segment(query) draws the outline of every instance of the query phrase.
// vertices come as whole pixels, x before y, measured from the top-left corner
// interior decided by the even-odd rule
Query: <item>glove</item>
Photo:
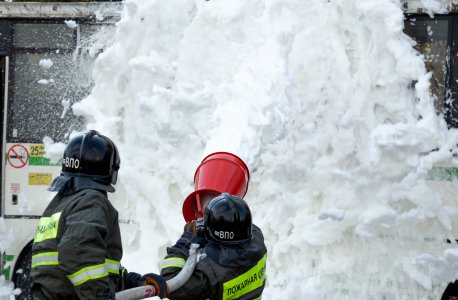
[[[187,257],[189,257],[189,252],[191,244],[197,244],[202,248],[206,246],[204,245],[208,242],[207,241],[204,237],[201,237],[197,236],[196,221],[191,221],[193,222],[188,222],[184,227],[184,231],[182,236],[181,237],[174,246],[170,247],[173,249],[181,252],[182,253]]]
[[[111,287],[109,293],[109,294],[105,300],[116,300],[116,297],[115,292]]]
[[[123,278],[124,282],[124,289],[129,289],[140,286],[139,285],[138,282],[140,281],[142,277],[140,274],[133,272],[127,272],[127,270],[124,274]],[[141,287],[141,284],[140,285]]]
[[[195,220],[194,220],[190,222],[187,222],[184,228],[184,233],[192,233],[192,234],[197,236],[197,225]]]
[[[165,279],[161,276],[156,274],[150,273],[149,273],[142,276],[138,283],[139,285],[137,286],[141,286],[152,285],[155,287],[157,296],[162,299],[167,298],[169,294],[168,286]]]

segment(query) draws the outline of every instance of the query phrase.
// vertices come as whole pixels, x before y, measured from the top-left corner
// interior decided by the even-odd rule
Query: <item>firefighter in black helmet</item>
[[[173,247],[167,249],[168,254],[165,258],[161,272],[162,276],[167,279],[171,279],[181,271],[189,254],[190,244],[197,243],[204,247],[205,255],[201,256],[191,277],[183,286],[169,295],[169,299],[173,300],[192,299],[197,300],[202,299],[241,299],[245,300],[260,299],[265,285],[267,252],[261,230],[253,224],[250,210],[246,202],[239,197],[225,193],[215,198],[209,203],[204,212],[205,240],[199,237],[195,221],[188,223],[185,227],[183,235]]]
[[[61,176],[56,178],[47,190],[58,192],[44,212],[38,224],[32,249],[31,289],[34,295],[41,299],[55,300],[59,299],[74,300],[115,299],[115,292],[125,289],[147,284],[154,284],[162,299],[167,295],[167,285],[161,276],[153,274],[140,275],[136,273],[128,273],[121,267],[120,262],[123,253],[117,211],[108,200],[107,193],[116,191],[112,185],[116,184],[120,162],[119,152],[112,141],[96,131],[92,130],[84,134],[74,137],[67,146],[64,153]]]

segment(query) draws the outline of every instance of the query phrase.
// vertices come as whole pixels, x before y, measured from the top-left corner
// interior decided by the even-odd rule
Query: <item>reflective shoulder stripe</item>
[[[62,212],[59,212],[54,214],[50,217],[44,217],[40,218],[36,231],[35,237],[34,239],[34,243],[37,243],[48,239],[55,238],[56,238],[58,229],[59,220],[61,216]]]
[[[175,264],[166,264],[168,265],[164,265],[163,264],[162,269],[166,268],[173,267],[183,268],[184,266],[185,265]]]
[[[67,276],[74,286],[76,286],[80,285],[89,280],[101,278],[107,276],[108,276],[108,270],[105,262],[102,264],[84,268],[73,274],[69,276]]]
[[[183,268],[185,264],[186,260],[178,257],[174,257],[166,259],[165,259],[163,264],[162,269],[170,267],[174,267]]]
[[[186,260],[185,259],[177,257],[170,257],[172,258],[165,259],[164,262],[169,261],[175,260],[184,262],[185,264]]]
[[[119,274],[120,266],[120,262],[114,261],[115,260],[105,259],[107,268],[109,273]]]
[[[258,264],[248,271],[241,275],[223,284],[223,300],[238,299],[243,295],[252,291],[262,286],[266,278],[266,272],[267,252],[262,259],[258,263]]]
[[[47,253],[42,253],[32,256],[32,268],[36,267],[34,266],[45,265],[58,265],[58,252],[49,252]]]

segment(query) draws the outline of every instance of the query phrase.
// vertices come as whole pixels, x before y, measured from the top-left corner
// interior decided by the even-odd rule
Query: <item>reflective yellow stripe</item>
[[[48,239],[55,238],[56,238],[58,229],[59,220],[62,212],[59,212],[54,214],[50,217],[41,217],[37,227],[35,236],[34,240],[34,244]]]
[[[47,253],[42,253],[32,256],[32,268],[42,265],[58,265],[58,252],[49,252]]]
[[[76,286],[80,285],[89,280],[100,278],[107,276],[108,276],[108,270],[106,264],[106,263],[98,265],[97,265],[84,268],[73,274],[69,276],[67,276],[74,286]]]
[[[164,265],[162,268],[162,269],[170,267],[176,267],[181,268],[185,267],[183,265],[173,264],[167,264],[169,265]]]
[[[53,255],[58,255],[58,252],[49,252],[45,253],[42,253],[32,256],[32,259],[39,257]]]
[[[119,275],[120,264],[121,263],[116,261],[108,259],[105,259],[108,271],[110,273],[118,274]]]
[[[36,266],[49,265],[58,265],[58,261],[52,261],[50,262],[39,262],[32,265],[32,268],[35,268]]]
[[[182,258],[177,257],[173,257],[171,258],[165,259],[163,264],[162,269],[170,267],[174,267],[183,268],[186,262],[186,260]]]
[[[252,291],[262,286],[266,278],[266,270],[267,252],[264,257],[259,261],[257,265],[245,273],[223,284],[223,300],[238,299],[243,295]]]
[[[186,262],[186,260],[182,258],[176,257],[170,257],[172,258],[165,259],[164,262],[166,261],[177,260],[184,262]]]
[[[107,263],[108,262],[114,264],[120,265],[120,262],[114,261],[115,260],[105,259]]]

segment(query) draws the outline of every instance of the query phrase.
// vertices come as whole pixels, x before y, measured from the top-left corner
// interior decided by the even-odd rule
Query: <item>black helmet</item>
[[[102,135],[95,130],[91,130],[86,133],[79,135],[70,140],[64,152],[62,169],[61,174],[64,176],[76,176],[87,177],[96,181],[109,184],[116,184],[117,180],[117,174],[120,167],[120,160],[119,153],[114,143],[108,138]]]
[[[224,192],[223,194],[215,198],[209,203],[204,212],[204,219],[206,230],[205,232],[206,238],[209,242],[220,244],[242,244],[252,240],[252,219],[250,210],[246,202],[239,197]]]

